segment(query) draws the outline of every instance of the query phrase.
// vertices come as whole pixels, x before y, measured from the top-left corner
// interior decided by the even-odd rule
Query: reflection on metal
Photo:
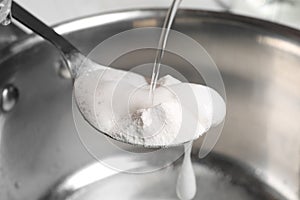
[[[174,192],[175,184],[181,162],[176,162],[167,168],[158,171],[154,173],[136,174],[128,174],[118,172],[107,167],[100,163],[94,163],[74,173],[61,182],[42,198],[43,200],[54,199],[60,200],[71,199],[86,199],[90,200],[99,199],[129,199],[129,195],[133,199],[161,199],[161,197],[172,197]],[[216,199],[229,199],[233,200],[242,199],[252,200],[261,199],[276,199],[285,200],[282,196],[260,180],[256,171],[245,166],[229,158],[218,154],[212,153],[203,160],[198,160],[196,154],[192,157],[196,175],[199,185],[195,199],[203,199],[210,194],[215,194]],[[152,187],[160,182],[163,186],[157,185],[156,189],[152,193]],[[130,186],[125,188],[126,194],[122,187],[122,183]],[[109,191],[106,189],[103,190],[104,185],[108,185]],[[146,194],[140,191],[150,191]],[[116,159],[124,159],[121,156]],[[118,192],[114,189],[119,187]],[[218,192],[216,194],[216,188],[218,188]]]
[[[57,74],[61,77],[67,79],[71,79],[71,75],[66,63],[63,59],[61,59],[59,60],[54,63],[54,67]]]
[[[89,185],[95,182],[119,173],[119,172],[109,168],[100,163],[95,163],[91,165],[90,165],[71,176],[66,179],[61,185],[58,190],[70,190],[74,191],[80,189]]]
[[[2,25],[6,26],[10,24],[12,20],[12,16],[10,11],[9,13],[6,17],[1,23],[2,23]]]
[[[297,2],[297,0],[265,0],[267,4],[282,3],[290,4],[291,5],[295,5]]]
[[[151,20],[137,20],[133,21],[133,26],[134,28],[149,27],[155,27],[159,26],[158,21],[153,19],[149,19]]]
[[[300,46],[297,44],[293,43],[289,41],[278,38],[272,37],[262,36],[258,36],[257,38],[257,42],[262,44],[267,45],[273,48],[277,49],[281,51],[283,50],[289,53],[294,54],[297,56],[300,56]]]
[[[122,12],[117,14],[114,13],[108,14],[104,16],[95,16],[87,18],[82,19],[62,25],[60,25],[56,28],[55,29],[56,32],[60,34],[63,33],[67,33],[80,30],[91,28],[96,26],[109,24],[115,21],[121,20],[126,18],[127,19],[134,19],[142,14],[146,17],[151,15],[152,13],[151,12],[143,11],[137,11],[133,12],[129,13],[131,14],[124,12],[123,14]]]
[[[1,107],[2,111],[7,112],[11,111],[13,109],[17,102],[19,96],[19,92],[18,92],[17,88],[12,85],[8,85],[2,90],[1,97]]]
[[[233,5],[234,1],[232,0],[213,0],[226,12],[230,12],[231,9]]]

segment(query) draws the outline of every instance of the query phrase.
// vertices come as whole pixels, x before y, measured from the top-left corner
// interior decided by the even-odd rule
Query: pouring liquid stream
[[[160,36],[160,37],[157,50],[153,68],[151,80],[150,84],[150,88],[149,95],[151,102],[153,102],[154,94],[155,89],[157,84],[161,63],[164,55],[164,51],[166,46],[170,30],[176,15],[176,13],[179,7],[182,0],[173,0],[173,1],[169,9],[164,22],[162,32]]]
[[[162,33],[161,33],[157,50],[154,64],[152,74],[150,86],[149,97],[153,105],[154,93],[157,84],[161,63],[164,55],[164,51],[166,46],[170,30],[176,15],[178,9],[182,0],[173,0],[173,1],[169,9],[163,25]],[[183,200],[187,200],[191,199],[195,196],[196,192],[196,181],[194,172],[191,160],[191,156],[192,140],[184,145],[184,157],[180,173],[179,174],[177,182],[176,191],[178,198]]]

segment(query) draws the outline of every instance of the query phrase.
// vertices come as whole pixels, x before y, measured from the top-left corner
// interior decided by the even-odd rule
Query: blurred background
[[[53,25],[70,19],[102,12],[105,12],[123,9],[159,7],[167,7],[171,4],[171,0],[15,0],[28,9],[40,18],[49,24]],[[232,12],[233,13],[260,18],[290,26],[295,28],[300,29],[300,0],[182,0],[181,8],[207,9],[208,10]]]

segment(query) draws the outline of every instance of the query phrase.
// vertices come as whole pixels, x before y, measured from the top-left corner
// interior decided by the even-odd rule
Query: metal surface
[[[177,176],[180,170],[180,164],[183,160],[178,160],[170,167],[159,170],[154,173],[134,174],[129,174],[119,173],[106,168],[98,163],[94,163],[78,171],[65,179],[52,190],[40,199],[53,199],[60,200],[67,199],[78,200],[83,199],[87,200],[102,199],[178,199],[175,192]],[[193,166],[196,176],[197,188],[197,192],[194,199],[203,199],[210,200],[221,199],[223,200],[228,199],[247,200],[268,199],[276,200],[285,198],[271,188],[254,175],[252,169],[245,166],[227,157],[213,153],[201,161],[195,153],[193,156]],[[107,171],[106,175],[98,173],[100,171]],[[114,191],[118,188],[118,192]]]
[[[16,104],[18,100],[19,94],[17,88],[16,88],[12,85],[8,85],[4,87],[2,91],[0,100],[1,104],[1,107],[2,111],[7,112],[11,111],[14,107]]]
[[[1,50],[6,47],[13,42],[22,37],[22,36],[26,34],[20,29],[14,25],[12,24],[8,25],[10,26],[4,26],[0,25],[0,50]],[[0,59],[2,59],[1,57]]]
[[[25,9],[16,3],[14,1],[12,4],[12,12],[13,17],[28,28],[30,29],[44,38],[48,41],[52,43],[57,49],[61,51],[64,57],[69,68],[70,73],[71,73],[73,78],[75,78],[75,74],[77,73],[78,69],[78,61],[79,59],[81,64],[81,60],[85,58],[85,56],[80,53],[76,48],[63,37],[55,32],[52,28],[48,26],[41,21],[30,13]]]
[[[214,150],[214,154],[204,160],[200,167],[214,155],[222,154],[209,165],[209,172],[198,173],[200,186],[210,188],[209,198],[216,199],[222,187],[228,184],[237,190],[244,191],[249,188],[244,194],[251,199],[284,199],[299,200],[300,104],[300,33],[293,29],[262,21],[226,14],[198,11],[181,10],[178,14],[173,28],[192,37],[205,47],[217,64],[223,76],[227,94],[227,115],[223,133]],[[55,70],[54,64],[61,56],[52,46],[34,37],[30,37],[3,51],[0,67],[0,82],[2,88],[7,80],[13,80],[21,95],[18,103],[9,114],[0,113],[0,199],[39,199],[52,192],[60,194],[64,192],[71,195],[73,191],[66,190],[65,179],[71,174],[95,162],[91,155],[85,149],[77,136],[72,114],[72,81],[59,77]],[[150,26],[161,26],[166,10],[144,10],[142,11],[127,11],[82,19],[59,26],[56,30],[64,35],[85,54],[103,40],[122,31],[137,27]],[[215,168],[220,170],[226,175],[233,178],[215,185],[208,181],[201,181],[205,175],[218,176],[218,171],[213,172]],[[116,67],[121,66],[125,68],[152,58],[142,55],[133,58],[120,60],[121,64],[116,63]],[[109,191],[114,186],[120,186],[119,180],[132,181],[133,176],[120,173],[119,178],[103,180]],[[149,177],[162,182],[168,178],[155,173],[137,177],[138,182],[143,189]],[[173,63],[175,68],[185,73],[190,81],[198,81],[186,66]],[[158,198],[155,187],[145,191],[136,189],[143,197]],[[98,141],[99,148],[104,150],[110,147]],[[194,145],[195,153],[201,143],[200,139]],[[79,188],[82,180],[70,184]],[[240,198],[226,195],[218,199]],[[251,190],[250,185],[259,185]],[[194,164],[199,162],[195,157]],[[107,154],[107,158],[114,156]]]

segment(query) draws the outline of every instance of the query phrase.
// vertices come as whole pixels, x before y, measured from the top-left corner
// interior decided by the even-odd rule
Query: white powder
[[[144,109],[140,109],[134,112],[130,115],[125,116],[117,125],[113,127],[111,133],[115,138],[119,138],[125,141],[136,144],[141,144],[147,146],[165,146],[173,143],[171,142],[175,140],[176,134],[179,130],[181,121],[181,115],[180,108],[177,103],[171,102],[167,102]]]
[[[142,76],[134,73],[118,70],[111,69],[107,70],[98,70],[86,73],[77,78],[74,85],[76,101],[84,117],[97,129],[116,139],[135,144],[152,147],[159,146],[169,146],[193,140],[197,138],[208,130],[212,126],[221,122],[225,115],[225,103],[218,93],[207,87],[196,84],[183,83],[169,75],[160,79],[154,94],[154,100],[152,105],[149,98],[149,85]]]

